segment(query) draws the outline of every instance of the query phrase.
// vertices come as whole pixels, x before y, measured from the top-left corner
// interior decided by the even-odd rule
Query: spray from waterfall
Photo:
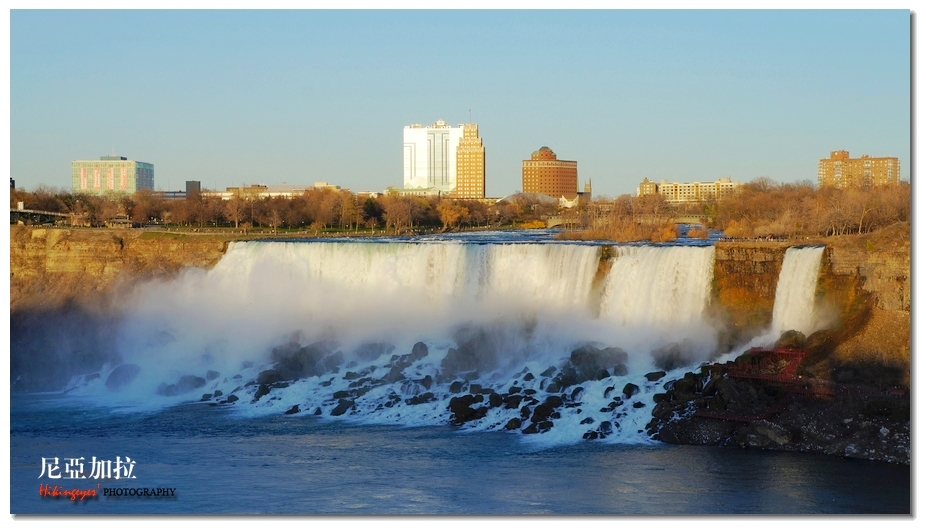
[[[710,297],[714,248],[618,246],[602,287],[594,285],[602,256],[599,246],[573,243],[442,243],[367,242],[251,242],[231,244],[224,258],[211,270],[189,270],[172,281],[143,284],[124,302],[116,340],[122,365],[113,364],[71,386],[74,394],[136,410],[196,401],[229,407],[245,416],[286,412],[355,419],[362,422],[438,425],[466,418],[466,427],[485,430],[542,428],[544,442],[576,441],[585,435],[622,442],[646,441],[642,432],[651,417],[652,393],[662,387],[654,371],[667,371],[669,378],[710,358],[716,348],[716,331],[703,316]],[[452,399],[471,396],[475,417],[451,405]],[[555,415],[537,417],[545,405],[556,406]]]

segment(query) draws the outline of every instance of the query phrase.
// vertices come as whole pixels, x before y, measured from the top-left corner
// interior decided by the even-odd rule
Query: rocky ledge
[[[894,387],[874,387],[808,379],[788,373],[788,354],[801,355],[799,350],[764,350],[754,349],[732,362],[703,366],[698,373],[690,372],[682,378],[665,384],[665,392],[654,394],[655,407],[647,431],[653,438],[667,443],[722,446],[816,453],[904,464],[910,464],[910,398],[908,390]]]

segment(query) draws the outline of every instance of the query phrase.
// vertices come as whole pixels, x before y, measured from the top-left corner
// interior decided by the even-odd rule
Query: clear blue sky
[[[31,190],[41,184],[70,190],[70,161],[115,154],[155,164],[155,187],[180,190],[185,180],[199,180],[208,188],[257,183],[308,183],[324,180],[358,192],[402,185],[402,127],[411,123],[468,122],[470,108],[486,148],[487,195],[500,197],[520,190],[521,161],[545,144],[562,159],[578,160],[580,182],[592,178],[595,196],[633,193],[640,180],[703,181],[725,176],[745,182],[763,176],[782,182],[816,179],[817,161],[833,150],[900,158],[903,179],[910,179],[910,13],[906,11],[26,11],[10,12],[10,162],[16,185]]]

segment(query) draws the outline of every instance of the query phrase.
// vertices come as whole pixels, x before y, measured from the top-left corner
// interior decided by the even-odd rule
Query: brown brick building
[[[548,147],[544,146],[532,153],[531,160],[522,160],[522,190],[526,193],[537,193],[546,195],[557,199],[564,198],[571,200],[575,199],[578,194],[577,161],[557,160],[556,154]]]
[[[831,152],[830,157],[820,160],[818,166],[818,183],[819,187],[832,186],[839,188],[857,187],[864,188],[885,185],[897,185],[899,181],[900,165],[897,157],[884,157],[874,158],[864,154],[859,158],[850,158],[848,151],[840,150]]]

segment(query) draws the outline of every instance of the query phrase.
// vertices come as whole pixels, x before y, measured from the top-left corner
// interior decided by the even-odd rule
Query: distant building
[[[403,188],[407,190],[416,189],[435,189],[444,194],[452,192],[457,184],[457,159],[458,147],[464,134],[464,124],[454,128],[442,120],[438,120],[434,124],[423,127],[419,124],[405,126],[403,132]]]
[[[671,183],[664,179],[659,183],[652,182],[645,178],[638,187],[637,196],[643,196],[659,194],[665,197],[666,201],[673,203],[700,202],[712,199],[719,200],[732,195],[743,184],[725,177],[713,182]]]
[[[74,193],[94,194],[98,195],[115,194],[132,194],[139,190],[145,189],[154,190],[154,166],[150,163],[135,161],[119,156],[103,156],[98,160],[82,160],[72,161],[72,189]]]
[[[272,185],[254,184],[249,186],[231,187],[227,187],[225,191],[201,191],[202,196],[217,197],[227,201],[236,196],[241,198],[248,199],[277,198],[275,197],[291,198],[304,195],[308,191],[316,189],[330,189],[334,191],[342,191],[341,187],[324,182],[316,182],[312,185],[276,184]]]
[[[522,190],[526,193],[537,193],[546,195],[556,199],[564,198],[571,201],[578,197],[577,161],[558,160],[556,154],[548,147],[544,146],[532,153],[531,160],[522,160]]]
[[[819,160],[818,167],[818,186],[823,187],[830,186],[838,188],[847,188],[851,187],[864,188],[886,185],[895,185],[899,184],[900,164],[897,157],[886,157],[874,158],[864,154],[859,158],[850,158],[848,151],[842,150],[830,152],[830,157]]]
[[[478,134],[478,124],[462,124],[463,134],[457,146],[456,157],[456,184],[451,196],[455,198],[470,199],[485,199],[485,149],[481,139]]]
[[[186,196],[192,196],[201,193],[201,181],[186,181]]]

